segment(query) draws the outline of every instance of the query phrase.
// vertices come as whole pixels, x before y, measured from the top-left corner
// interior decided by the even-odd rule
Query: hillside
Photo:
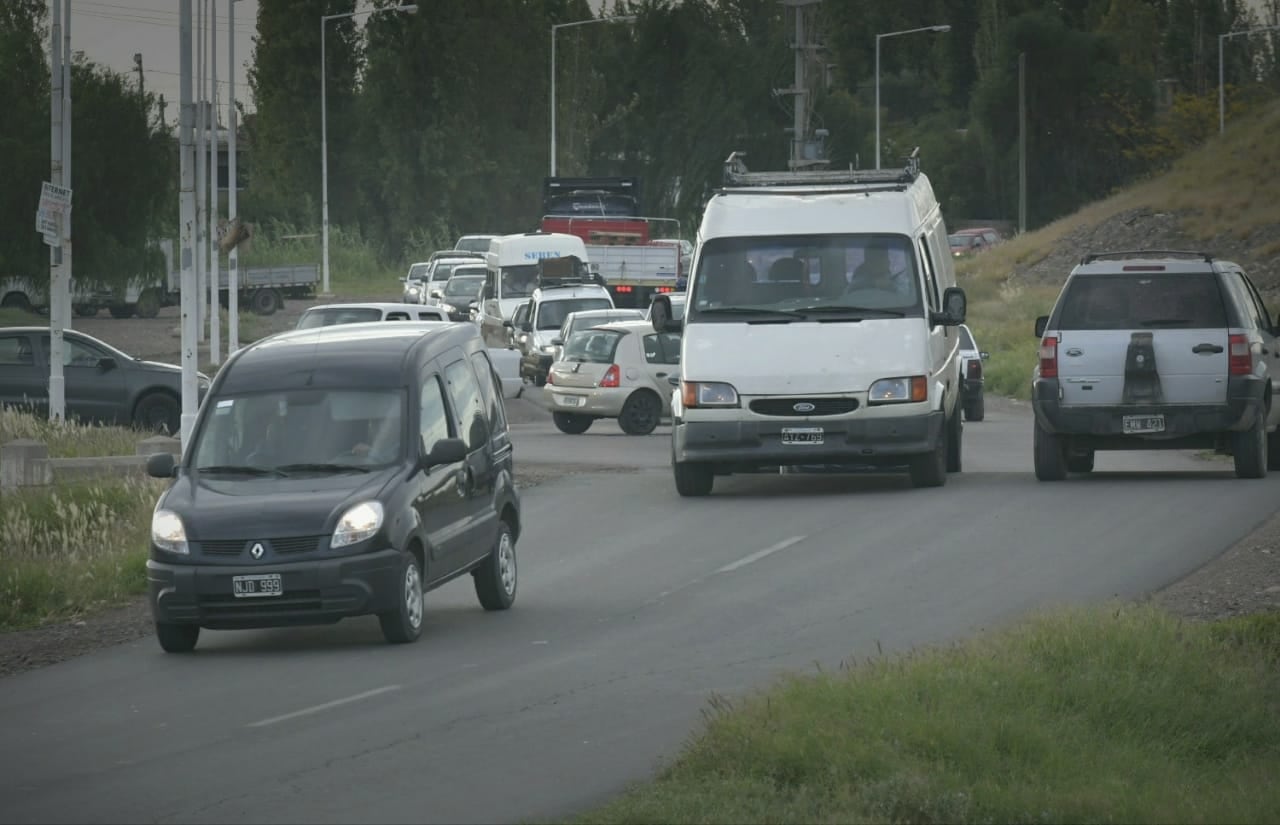
[[[1065,277],[1084,254],[1093,251],[1147,248],[1200,250],[1241,264],[1268,300],[1273,315],[1280,315],[1280,101],[1229,121],[1226,132],[1181,158],[1166,172],[1128,188],[1042,228],[1022,235],[958,265],[960,283],[970,294],[970,322],[980,347],[992,353],[987,382],[992,392],[1026,398],[1035,357],[1034,317],[1048,312]]]

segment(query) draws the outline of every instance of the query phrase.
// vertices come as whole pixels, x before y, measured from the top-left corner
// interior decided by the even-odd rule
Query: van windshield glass
[[[1223,300],[1216,278],[1212,273],[1164,274],[1118,274],[1078,276],[1072,279],[1062,299],[1058,328],[1066,330],[1108,330],[1165,327],[1196,329],[1227,327]]]
[[[536,264],[502,267],[501,272],[501,298],[505,299],[518,298],[527,298],[531,296],[536,286],[538,269]]]
[[[341,472],[357,472],[398,462],[403,452],[402,413],[405,395],[398,389],[360,389],[337,389],[282,390],[212,398],[194,448],[194,467],[213,475],[290,475]]]
[[[554,330],[560,328],[569,314],[580,311],[607,309],[612,307],[611,301],[605,298],[581,298],[552,301],[541,303],[538,310],[535,328],[539,330]]]
[[[470,276],[462,277],[454,275],[447,284],[443,294],[447,297],[476,297],[484,283],[484,276]]]
[[[305,312],[299,321],[297,329],[307,329],[339,324],[359,323],[377,321],[382,319],[382,310],[366,307],[364,308],[343,308],[315,309]]]
[[[741,321],[748,316],[771,320],[769,312],[779,320],[809,318],[809,314],[826,319],[923,315],[919,274],[911,240],[907,236],[882,234],[842,234],[719,238],[705,242],[690,293],[689,319]]]

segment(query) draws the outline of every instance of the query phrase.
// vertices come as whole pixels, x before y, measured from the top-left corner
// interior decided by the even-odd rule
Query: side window
[[[473,370],[465,360],[457,360],[446,367],[445,374],[449,394],[458,417],[459,437],[466,441],[469,450],[476,450],[483,446],[488,435],[479,386]]]
[[[941,308],[938,286],[932,257],[928,243],[927,236],[921,235],[918,245],[927,286],[927,292],[931,309],[937,310]]]
[[[1272,328],[1273,322],[1264,301],[1254,285],[1247,275],[1241,272],[1241,278],[1246,286],[1251,297],[1255,304],[1264,329],[1269,332]]]
[[[0,365],[8,366],[19,365],[34,365],[34,356],[29,340],[26,336],[0,337]]]
[[[663,363],[663,355],[658,335],[654,333],[643,336],[643,349],[647,363]]]
[[[87,345],[83,344],[68,337],[64,337],[63,348],[63,366],[84,367],[97,367],[100,359],[106,355]],[[51,341],[49,336],[44,336],[42,341],[46,354],[51,353]]]
[[[664,358],[663,363],[677,365],[680,363],[681,342],[681,333],[663,333],[660,337]]]
[[[501,391],[500,378],[494,369],[486,352],[477,352],[471,356],[476,372],[480,379],[479,384],[485,407],[488,411],[488,419],[491,430],[491,435],[495,436],[506,431],[507,425],[504,406],[501,400]],[[485,380],[486,375],[490,380]]]
[[[401,311],[388,312],[384,320],[391,321],[405,321],[410,320],[408,313]]]
[[[451,437],[451,427],[448,413],[444,400],[439,378],[433,374],[423,382],[420,403],[419,431],[426,449],[430,450],[437,441]]]
[[[1237,272],[1229,272],[1226,278],[1241,310],[1244,314],[1244,323],[1252,328],[1259,329],[1264,328],[1264,323],[1259,314],[1259,309],[1242,275]]]

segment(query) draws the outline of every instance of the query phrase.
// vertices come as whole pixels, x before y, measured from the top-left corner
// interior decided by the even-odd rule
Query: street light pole
[[[880,66],[881,40],[886,38],[922,32],[933,32],[942,33],[949,32],[952,27],[948,24],[920,27],[911,29],[879,34],[876,35],[875,46],[875,157],[876,170],[881,168],[881,132],[880,93]]]
[[[620,15],[616,16],[593,18],[551,25],[551,56],[550,65],[551,69],[550,88],[550,174],[553,178],[557,172],[556,129],[556,34],[558,29],[604,22],[615,22],[632,21],[636,19],[636,15]]]
[[[237,122],[235,76],[235,35],[234,10],[237,0],[228,0],[229,88],[228,189],[228,226],[233,232],[237,216]],[[228,253],[228,335],[227,352],[229,356],[239,350],[238,324],[238,249],[233,245]]]
[[[210,173],[208,228],[209,240],[209,353],[210,363],[216,367],[220,362],[220,321],[219,317],[220,289],[220,260],[217,230],[219,176],[218,172],[217,39],[217,0],[212,0],[210,14],[210,116],[209,155]]]
[[[388,11],[415,13],[418,8],[416,4],[403,4],[392,7],[321,16],[320,21],[321,86],[322,176],[322,296],[331,297],[330,286],[328,184],[327,157],[327,119],[325,38],[326,24],[329,20],[348,18],[366,14]]]
[[[1273,25],[1240,31],[1224,33],[1219,35],[1218,40],[1219,109],[1220,134],[1225,133],[1225,100],[1224,43],[1226,39],[1239,36],[1280,30],[1280,25]]]

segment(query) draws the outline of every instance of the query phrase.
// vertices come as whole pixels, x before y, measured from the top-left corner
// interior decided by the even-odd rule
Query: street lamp
[[[880,34],[876,34],[875,49],[875,149],[876,169],[881,168],[880,110],[880,66],[881,40],[885,38],[927,31],[941,33],[950,32],[951,26],[943,24],[916,28]]]
[[[329,20],[354,17],[359,15],[390,11],[414,13],[418,10],[417,4],[405,4],[391,7],[320,16],[321,34],[321,105],[322,129],[322,295],[330,295],[329,245],[328,241],[329,231],[327,171],[327,123],[326,90],[325,25]]]
[[[606,17],[592,18],[567,23],[555,24],[551,25],[551,44],[550,123],[550,174],[553,178],[556,174],[556,93],[556,64],[555,60],[556,46],[556,34],[558,29],[602,22],[612,22],[631,21],[636,19],[636,15],[622,15]]]
[[[1227,38],[1271,31],[1280,30],[1280,25],[1269,26],[1227,33],[1219,35],[1218,53],[1219,63],[1219,107],[1220,135],[1225,131],[1225,106],[1224,83],[1224,43]]]

